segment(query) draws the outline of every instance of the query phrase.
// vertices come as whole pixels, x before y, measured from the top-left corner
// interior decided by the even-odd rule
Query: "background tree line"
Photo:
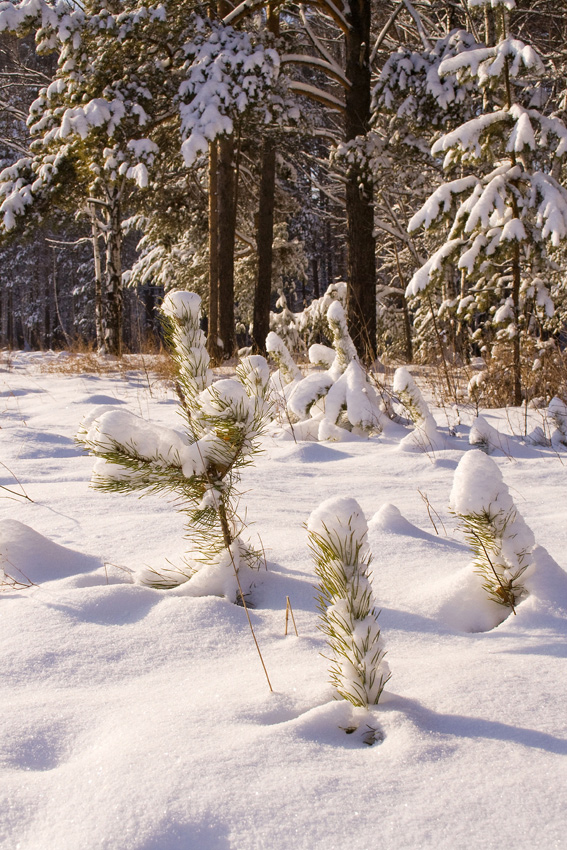
[[[134,0],[69,4],[0,2],[2,91],[0,99],[1,212],[0,299],[2,345],[64,346],[77,339],[92,340],[109,354],[140,346],[152,332],[152,304],[168,288],[189,288],[201,293],[208,319],[208,348],[215,358],[229,357],[243,341],[262,351],[278,290],[286,291],[291,308],[300,311],[337,279],[346,279],[348,324],[360,355],[369,361],[378,353],[401,359],[464,361],[481,353],[488,363],[513,366],[515,400],[522,391],[521,371],[556,358],[564,319],[563,180],[567,13],[548,0],[475,0],[399,2],[228,3],[165,2],[148,6]],[[463,185],[494,203],[475,231],[463,195]],[[508,196],[491,175],[509,159]]]

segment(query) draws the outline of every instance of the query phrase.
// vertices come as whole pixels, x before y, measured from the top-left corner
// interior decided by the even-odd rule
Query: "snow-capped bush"
[[[357,356],[355,348],[348,331],[344,309],[339,300],[332,299],[328,309],[328,323],[332,334],[334,356],[331,362],[330,349],[319,345],[315,350],[314,355],[331,364],[326,371],[312,372],[302,379],[293,383],[286,394],[288,414],[294,429],[306,434],[308,439],[340,441],[346,439],[351,432],[360,437],[382,432],[385,422],[385,417],[381,409],[380,400]],[[271,333],[268,338],[270,347],[274,345]]]
[[[303,311],[295,313],[288,308],[285,296],[281,290],[276,305],[281,312],[270,312],[270,328],[283,338],[292,348],[299,348],[303,345],[302,338],[309,342],[319,335],[327,336],[329,331],[327,316],[329,308],[334,301],[339,301],[344,307],[346,303],[346,282],[338,282],[329,285],[322,297],[313,300]]]
[[[522,581],[533,562],[532,551],[535,545],[534,536],[517,510],[499,469],[495,462],[482,452],[473,450],[463,456],[456,470],[450,500],[451,509],[459,519],[461,528],[473,554],[473,565],[482,582],[483,587],[492,601],[514,611],[518,603],[526,594]]]
[[[139,577],[142,582],[159,587],[172,587],[191,580],[186,587],[190,595],[224,595],[234,600],[241,591],[239,576],[244,567],[255,565],[258,556],[242,541],[243,523],[238,519],[236,485],[241,467],[249,463],[256,450],[256,440],[262,429],[269,411],[266,399],[269,369],[261,356],[245,357],[237,369],[238,379],[221,379],[212,384],[203,334],[199,329],[200,298],[194,293],[175,292],[169,295],[164,303],[164,312],[168,321],[177,365],[185,426],[182,431],[154,425],[128,412],[112,410],[84,424],[77,439],[96,458],[91,485],[97,489],[115,492],[174,493],[187,517],[186,535],[192,547],[181,567],[147,571]]]
[[[180,384],[184,391],[185,401],[189,405],[199,392],[209,386],[212,380],[212,372],[209,367],[210,358],[206,348],[206,338],[199,325],[199,320],[201,299],[195,292],[170,292],[165,298],[161,308],[170,337],[172,355],[177,367]]]
[[[334,361],[336,354],[333,348],[330,347],[323,344],[315,343],[309,347],[308,354],[309,360],[313,365],[322,367],[327,369],[331,367]]]
[[[354,499],[340,497],[326,500],[310,516],[307,525],[310,545],[316,565],[315,569],[320,581],[318,600],[321,616],[321,628],[327,638],[332,653],[330,673],[332,682],[340,695],[356,706],[376,705],[391,674],[384,657],[385,653],[378,624],[378,612],[375,608],[368,569],[371,558],[367,541],[367,524],[361,508]]]
[[[292,357],[284,341],[275,332],[271,331],[266,338],[266,350],[271,356],[275,362],[280,373],[283,384],[290,384],[302,378],[302,374]]]

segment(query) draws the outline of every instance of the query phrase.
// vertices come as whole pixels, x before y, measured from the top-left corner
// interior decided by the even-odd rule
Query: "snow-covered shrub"
[[[278,334],[293,349],[302,348],[305,342],[310,343],[314,340],[323,337],[327,337],[329,332],[327,314],[330,305],[337,300],[345,307],[346,301],[346,282],[341,282],[330,284],[323,296],[314,300],[302,311],[295,313],[289,310],[285,296],[280,289],[276,305],[281,312],[270,312],[270,329]]]
[[[311,514],[307,525],[310,545],[316,565],[315,569],[319,578],[318,601],[321,614],[321,628],[326,636],[332,653],[330,673],[332,682],[341,696],[356,706],[370,706],[378,703],[384,687],[391,675],[387,664],[378,622],[378,612],[375,608],[368,569],[371,558],[367,541],[367,524],[361,508],[354,499],[341,497],[326,500]]]
[[[535,545],[534,536],[517,510],[499,469],[495,462],[481,451],[472,450],[463,456],[456,470],[450,498],[451,509],[459,519],[461,529],[472,551],[474,569],[481,579],[483,587],[491,600],[498,604],[514,611],[517,604],[526,594],[522,581],[533,562],[532,551]]]
[[[408,413],[416,429],[402,440],[401,447],[407,449],[436,450],[442,446],[443,441],[434,418],[414,379],[406,367],[399,367],[394,374],[393,391]]]
[[[290,310],[287,303],[287,299],[284,292],[280,289],[278,298],[276,302],[276,307],[280,308],[280,312],[270,312],[270,319],[269,323],[270,329],[273,332],[283,341],[285,345],[295,351],[305,350],[305,347],[300,334],[299,319],[300,314]]]
[[[330,347],[323,344],[315,343],[310,346],[308,352],[309,362],[316,366],[320,366],[327,369],[331,367],[334,361],[336,354],[333,348]]]
[[[287,397],[288,411],[291,421],[299,423],[299,432],[303,434],[302,438],[339,441],[348,438],[349,431],[360,437],[383,431],[385,418],[376,392],[359,360],[353,343],[348,331],[344,309],[339,300],[332,300],[328,309],[328,322],[333,338],[334,358],[330,363],[330,349],[318,345],[315,354],[331,364],[326,371],[313,372],[293,385]]]
[[[237,368],[238,379],[222,379],[212,383],[203,336],[198,325],[200,300],[194,293],[172,293],[166,300],[164,310],[169,321],[183,402],[180,412],[185,421],[183,431],[152,424],[123,410],[112,410],[83,425],[77,439],[96,458],[92,478],[92,487],[111,492],[174,493],[186,518],[186,536],[192,546],[182,567],[147,571],[139,577],[142,582],[159,587],[175,586],[188,580],[187,593],[194,595],[223,595],[235,600],[240,589],[238,575],[243,567],[255,565],[258,556],[242,541],[243,525],[237,514],[238,497],[235,488],[241,468],[249,463],[257,448],[256,439],[262,430],[268,411],[267,402],[268,366],[263,357],[246,357]]]

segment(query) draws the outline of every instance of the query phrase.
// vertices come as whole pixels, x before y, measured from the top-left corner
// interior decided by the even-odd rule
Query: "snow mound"
[[[389,533],[407,534],[413,536],[418,529],[407,520],[403,516],[398,508],[393,503],[384,503],[370,520],[369,525],[373,528]]]
[[[442,622],[450,628],[458,631],[471,633],[486,632],[492,630],[506,619],[510,613],[509,609],[495,602],[489,598],[471,564],[435,587],[435,594],[438,600],[437,609],[434,613]]]
[[[532,555],[535,566],[526,577],[524,583],[528,596],[517,605],[517,618],[509,618],[509,610],[491,600],[482,587],[472,565],[468,565],[446,580],[437,584],[435,591],[438,601],[434,614],[449,627],[462,632],[482,632],[489,631],[499,625],[505,620],[525,626],[532,613],[560,613],[564,615],[567,611],[567,574],[555,561],[543,547],[535,545]]]
[[[345,459],[351,457],[347,453],[328,447],[319,443],[311,442],[305,445],[295,446],[293,450],[289,451],[275,458],[278,462],[285,463],[293,462],[306,463],[314,463],[327,462]]]
[[[118,405],[127,404],[124,400],[116,398],[112,396],[104,394],[91,394],[82,396],[74,400],[73,403],[81,406],[86,404],[103,405]]]
[[[528,593],[546,608],[553,610],[561,610],[567,612],[567,573],[551,556],[545,548],[539,545],[535,545],[532,554],[535,567],[526,578],[524,583]]]
[[[53,542],[26,525],[16,520],[5,519],[0,522],[0,568],[17,581],[27,584],[30,581],[37,584],[93,571],[101,567],[101,559],[86,555]]]

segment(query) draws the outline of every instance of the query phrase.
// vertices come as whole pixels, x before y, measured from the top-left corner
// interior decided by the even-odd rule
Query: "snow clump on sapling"
[[[314,343],[309,347],[308,354],[309,360],[313,365],[322,367],[326,369],[331,367],[335,359],[336,354],[333,348],[319,343]]]
[[[269,405],[266,400],[269,369],[263,357],[246,357],[237,368],[238,379],[221,379],[212,384],[203,334],[199,329],[200,298],[193,293],[174,293],[166,299],[164,308],[174,349],[183,401],[180,412],[185,421],[183,431],[152,424],[128,412],[113,410],[83,425],[77,439],[96,458],[91,486],[109,492],[174,493],[186,517],[186,536],[191,546],[183,567],[147,571],[140,575],[140,582],[159,587],[173,587],[185,582],[189,595],[222,595],[234,600],[241,591],[239,576],[246,567],[255,566],[259,558],[242,539],[244,527],[237,514],[238,499],[236,488],[241,468],[250,463],[257,449],[257,440],[269,414]]]
[[[472,551],[474,569],[481,579],[483,587],[492,601],[515,612],[516,606],[526,594],[522,581],[533,566],[532,554],[535,544],[534,536],[517,510],[499,469],[495,462],[483,452],[473,450],[463,456],[456,470],[450,498],[450,507],[459,520],[460,527]]]
[[[301,371],[295,362],[285,343],[277,333],[270,331],[266,338],[266,350],[271,356],[275,362],[281,376],[280,383],[284,385],[290,384],[303,378]]]
[[[199,325],[201,299],[195,292],[177,291],[168,294],[164,299],[161,309],[173,359],[178,372],[178,388],[185,403],[190,404],[197,394],[211,384],[212,372],[209,367],[210,359],[206,347],[206,338]]]
[[[326,636],[332,653],[330,672],[331,680],[340,695],[355,706],[365,707],[378,704],[383,689],[391,675],[385,656],[378,620],[378,612],[375,608],[368,569],[371,558],[367,540],[368,527],[363,512],[355,499],[339,497],[326,500],[310,515],[307,526],[310,546],[315,562],[315,570],[319,578],[318,601],[321,617],[320,628]]]

